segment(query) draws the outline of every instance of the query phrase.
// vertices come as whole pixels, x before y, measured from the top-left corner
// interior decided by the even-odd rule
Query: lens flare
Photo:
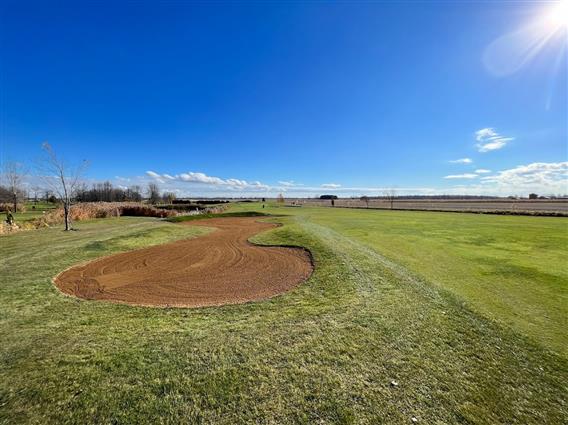
[[[487,69],[496,76],[504,76],[512,74],[518,71],[531,61],[548,46],[553,46],[558,55],[562,56],[568,45],[568,0],[564,0],[552,4],[530,23],[516,31],[504,35],[493,41],[485,50],[483,57],[483,61]]]
[[[564,29],[568,28],[568,1],[562,1],[557,4],[555,4],[549,12],[544,15],[543,20],[545,25],[549,27],[551,31],[555,32]]]

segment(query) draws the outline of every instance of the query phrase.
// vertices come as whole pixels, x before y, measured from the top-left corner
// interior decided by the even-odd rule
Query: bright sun
[[[562,0],[554,4],[550,8],[543,17],[543,20],[546,26],[552,31],[556,31],[568,28],[568,0]]]
[[[553,77],[559,72],[559,67],[568,47],[568,0],[561,0],[552,2],[547,2],[546,6],[530,18],[523,26],[496,39],[485,49],[483,60],[488,70],[494,74],[500,76],[513,74],[535,60],[548,61]]]

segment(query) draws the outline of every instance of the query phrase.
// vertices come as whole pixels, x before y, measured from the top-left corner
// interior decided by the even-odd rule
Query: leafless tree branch
[[[24,179],[27,172],[23,164],[16,162],[6,162],[3,167],[3,177],[12,196],[13,206],[13,211],[16,212],[17,208],[18,200],[24,196],[24,192],[23,187]]]
[[[71,230],[70,209],[73,195],[80,181],[80,179],[88,166],[88,162],[84,159],[78,166],[69,166],[63,159],[58,156],[49,143],[45,142],[41,145],[44,152],[44,158],[38,166],[38,170],[46,184],[52,189],[59,199],[63,202],[65,223],[65,230]]]
[[[393,209],[393,205],[395,200],[397,196],[397,192],[396,189],[392,188],[389,188],[391,189],[387,189],[384,193],[384,196],[390,204],[390,209]]]

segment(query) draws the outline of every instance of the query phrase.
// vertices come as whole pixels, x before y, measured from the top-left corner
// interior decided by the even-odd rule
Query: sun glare
[[[493,41],[486,49],[483,56],[483,60],[488,70],[495,75],[501,76],[513,74],[537,59],[550,62],[554,73],[557,65],[565,53],[568,46],[568,0],[550,3],[535,16],[516,30],[505,34]]]
[[[543,19],[544,23],[549,30],[555,32],[559,30],[566,29],[568,28],[568,0],[564,0],[559,2],[552,5],[550,9],[545,12]]]

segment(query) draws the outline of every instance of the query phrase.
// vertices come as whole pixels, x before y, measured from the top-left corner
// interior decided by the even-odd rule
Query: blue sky
[[[4,1],[0,7],[1,65],[1,160],[31,163],[41,154],[41,143],[46,140],[69,161],[90,160],[86,181],[109,180],[121,185],[158,181],[162,188],[177,190],[180,194],[248,196],[252,194],[285,192],[296,195],[314,195],[332,192],[342,195],[382,194],[384,188],[395,187],[401,193],[466,193],[485,194],[568,193],[568,81],[566,25],[547,14],[557,5],[553,2],[315,2],[265,3],[119,2],[46,2]]]

